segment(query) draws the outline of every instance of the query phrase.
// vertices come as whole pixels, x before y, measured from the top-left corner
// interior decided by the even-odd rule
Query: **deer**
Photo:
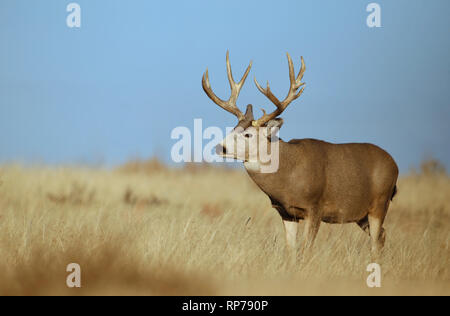
[[[321,223],[338,224],[355,223],[371,237],[371,254],[379,255],[385,244],[386,234],[383,224],[390,204],[397,192],[398,167],[391,155],[378,146],[368,143],[347,143],[337,144],[311,138],[290,140],[286,142],[277,136],[284,120],[279,117],[286,109],[290,103],[302,95],[306,84],[302,81],[305,70],[305,63],[302,56],[300,72],[295,76],[293,61],[287,52],[290,84],[288,93],[285,99],[281,101],[272,93],[268,81],[266,88],[261,87],[255,77],[254,81],[256,88],[276,106],[275,110],[269,114],[262,110],[263,114],[259,119],[254,120],[252,104],[248,104],[244,115],[235,104],[252,66],[251,61],[238,84],[234,80],[227,50],[226,57],[227,75],[231,90],[231,94],[228,100],[222,100],[212,91],[207,68],[202,78],[202,87],[207,96],[221,108],[237,117],[238,121],[236,126],[216,147],[216,153],[220,156],[242,161],[249,176],[258,187],[269,197],[271,205],[281,216],[288,248],[304,252],[312,247]],[[265,162],[258,158],[261,148],[268,148],[276,142],[279,164],[274,172],[260,172]],[[297,246],[298,225],[299,221],[304,221],[303,241],[299,250]]]

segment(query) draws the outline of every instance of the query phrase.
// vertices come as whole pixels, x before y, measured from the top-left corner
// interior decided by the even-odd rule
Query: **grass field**
[[[244,171],[215,168],[186,168],[172,171],[154,161],[146,164],[131,163],[116,170],[93,169],[77,167],[34,167],[0,166],[0,295],[101,295],[105,294],[184,295],[301,295],[319,294],[408,295],[450,295],[450,179],[444,172],[420,172],[402,176],[398,184],[399,191],[390,208],[385,225],[387,237],[385,250],[379,262],[382,269],[382,288],[368,289],[366,266],[370,263],[369,238],[355,224],[339,225],[322,224],[312,253],[298,262],[287,260],[283,229],[279,215],[271,207],[268,198],[253,184]],[[66,266],[73,262],[81,264],[82,288],[76,289],[66,287]]]

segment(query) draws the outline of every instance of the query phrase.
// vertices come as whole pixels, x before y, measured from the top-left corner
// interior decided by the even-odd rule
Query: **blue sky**
[[[175,126],[193,127],[193,118],[203,118],[203,126],[235,126],[235,118],[214,105],[201,89],[201,76],[208,66],[212,88],[220,97],[227,98],[229,94],[225,65],[225,53],[228,48],[235,77],[240,77],[251,59],[254,65],[237,103],[243,108],[249,103],[270,110],[274,107],[257,90],[252,81],[255,75],[262,84],[269,80],[275,94],[284,99],[289,84],[286,52],[290,52],[298,70],[300,56],[304,56],[307,68],[304,78],[306,88],[303,95],[283,113],[285,123],[281,131],[281,138],[318,138],[333,142],[372,142],[390,151],[403,172],[418,164],[425,156],[433,155],[450,168],[450,18],[450,1],[378,1],[381,7],[382,28],[367,28],[367,1],[129,1],[78,0],[81,7],[81,29],[71,29],[66,26],[66,5],[73,1],[56,0],[50,1],[1,0],[0,8],[0,162],[47,163],[99,163],[115,165],[136,157],[146,158],[155,154],[169,161],[171,146],[176,142],[169,137]]]

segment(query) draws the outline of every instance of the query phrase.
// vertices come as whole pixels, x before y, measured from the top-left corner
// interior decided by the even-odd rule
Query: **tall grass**
[[[113,294],[190,295],[330,294],[450,294],[450,229],[450,178],[443,172],[416,172],[400,178],[398,194],[391,205],[386,221],[387,241],[380,263],[382,270],[382,288],[370,290],[366,285],[366,266],[370,263],[369,238],[357,225],[322,225],[313,251],[301,260],[288,260],[281,221],[276,211],[271,208],[269,200],[251,181],[243,171],[212,168],[201,168],[173,170],[153,162],[143,167],[136,162],[113,171],[76,168],[26,168],[18,166],[0,166],[0,294],[7,295],[25,294],[42,295],[50,294],[81,295]],[[66,287],[66,266],[73,262],[80,264],[82,273],[82,289],[73,289]]]

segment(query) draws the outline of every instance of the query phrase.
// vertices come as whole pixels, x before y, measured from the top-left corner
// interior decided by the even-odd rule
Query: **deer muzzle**
[[[222,146],[224,145],[219,144],[215,147],[216,153],[217,155],[222,156],[227,154],[226,147]]]

